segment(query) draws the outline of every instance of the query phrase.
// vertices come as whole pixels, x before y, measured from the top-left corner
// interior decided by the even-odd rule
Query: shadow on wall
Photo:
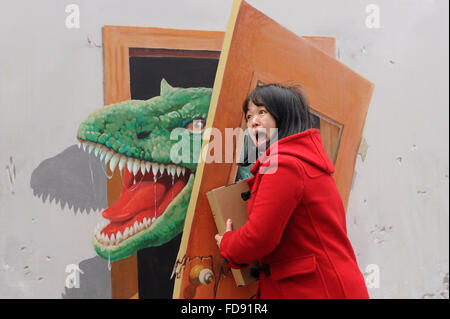
[[[108,262],[100,257],[99,256],[82,261],[79,265],[80,272],[79,275],[79,283],[77,283],[78,289],[77,287],[69,288],[65,287],[64,292],[60,295],[64,299],[112,299],[111,290],[111,275],[109,270],[108,272]]]
[[[90,154],[73,145],[54,157],[47,159],[40,163],[36,169],[34,169],[31,175],[30,185],[33,190],[33,194],[41,199],[45,203],[54,201],[59,204],[63,210],[67,204],[69,209],[74,210],[74,213],[86,211],[88,214],[92,210],[104,210],[107,206],[107,201],[106,168],[103,163],[96,158],[94,154]]]

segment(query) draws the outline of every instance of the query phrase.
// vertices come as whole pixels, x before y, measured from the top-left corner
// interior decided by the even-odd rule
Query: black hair
[[[247,97],[243,103],[243,111],[245,119],[248,109],[248,105],[250,101],[258,107],[263,106],[267,109],[270,114],[274,117],[278,131],[277,140],[305,131],[312,128],[313,124],[310,111],[305,92],[302,86],[298,84],[290,86],[283,86],[279,84],[266,84],[257,86]],[[247,149],[244,155],[244,163],[240,165],[246,166],[250,164],[247,160]],[[266,150],[275,140],[271,139],[266,142]]]

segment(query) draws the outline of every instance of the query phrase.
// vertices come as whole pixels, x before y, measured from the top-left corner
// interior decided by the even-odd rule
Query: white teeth
[[[164,175],[164,171],[167,170],[167,174],[171,174],[172,178],[177,177],[184,176],[187,170],[183,167],[170,164],[168,165],[150,162],[128,157],[124,155],[117,154],[115,151],[109,150],[104,145],[88,142],[78,142],[77,146],[90,154],[94,151],[95,156],[105,163],[107,167],[109,163],[109,167],[113,173],[115,169],[118,166],[121,173],[125,165],[131,174],[135,175],[140,171],[144,175],[152,171],[155,181],[159,171],[161,176]],[[135,231],[134,227],[130,227],[129,234],[131,234],[132,229]],[[151,218],[147,221],[151,223]],[[145,221],[142,225],[146,226]]]
[[[122,171],[125,166],[127,162],[127,158],[124,156],[123,155],[120,159],[119,164],[119,169],[121,173]]]
[[[110,246],[117,245],[131,236],[142,230],[150,227],[152,223],[152,219],[146,217],[140,222],[136,221],[132,226],[126,227],[123,233],[119,231],[108,236],[108,235],[100,232],[100,230],[103,226],[103,223],[101,222],[97,225],[94,234],[95,237],[99,243],[106,246]]]
[[[108,151],[106,155],[105,156],[105,160],[104,158],[105,164],[106,165],[107,165],[109,161],[113,156],[113,152],[112,151]]]
[[[110,244],[110,240],[107,234],[104,234],[104,243],[105,245],[109,245]]]
[[[107,220],[103,220],[99,221],[95,228],[95,232],[97,233],[97,237],[100,239],[102,239],[101,230],[105,228],[110,222]]]
[[[128,158],[127,163],[127,167],[129,172],[132,173],[133,169],[134,161],[132,158]]]
[[[110,166],[111,172],[114,172],[116,166],[119,160],[119,156],[118,155],[114,155],[111,159],[110,162]]]
[[[164,164],[160,164],[159,169],[161,175],[165,174],[164,173],[164,171],[165,167]]]
[[[155,177],[156,177],[159,169],[160,168],[158,164],[154,163],[152,165],[152,172],[154,176]]]
[[[133,169],[133,174],[136,175],[140,168],[140,161],[137,159],[134,160]]]
[[[100,152],[100,160],[101,162],[107,153],[107,152],[106,150],[102,148]]]

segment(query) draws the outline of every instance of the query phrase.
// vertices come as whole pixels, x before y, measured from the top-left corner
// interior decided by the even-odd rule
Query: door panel
[[[217,73],[206,127],[213,127],[219,129],[225,137],[225,128],[244,127],[241,105],[248,93],[257,85],[258,81],[264,82],[299,83],[305,88],[311,108],[320,119],[320,126],[326,150],[336,167],[334,176],[345,206],[347,205],[356,157],[373,88],[373,84],[357,74],[333,58],[335,45],[325,40],[315,46],[310,38],[303,38],[294,34],[243,1],[235,0],[225,36]],[[214,237],[217,231],[205,193],[210,190],[234,181],[236,174],[236,163],[205,163],[199,162],[176,265],[174,270],[177,275],[174,291],[174,298],[250,298],[256,295],[257,283],[237,288],[229,270],[223,266]],[[187,265],[196,258],[204,258],[207,256],[212,257],[211,267],[214,274],[214,280],[212,284],[193,287],[192,282],[189,278],[192,273]],[[203,148],[208,148],[209,136],[204,136]],[[242,142],[242,136],[236,140]],[[214,284],[214,291],[210,290]]]
[[[309,102],[314,114],[320,118],[320,126],[324,144],[328,154],[335,164],[336,170],[334,176],[345,206],[347,205],[356,157],[373,88],[373,84],[354,72],[334,58],[334,45],[326,41],[313,45],[310,38],[302,38],[289,31],[242,0],[235,0],[224,40],[206,126],[219,129],[224,137],[225,128],[245,127],[241,109],[242,102],[250,91],[260,82],[278,82],[284,84],[299,83],[305,88]],[[256,295],[257,283],[237,288],[229,271],[223,265],[213,236],[217,231],[205,193],[210,190],[234,181],[236,176],[236,163],[205,163],[200,160],[188,210],[176,268],[177,278],[175,283],[174,298],[251,298]],[[191,259],[212,256],[211,268],[214,274],[214,292],[206,285],[197,286],[194,293],[186,266]],[[207,149],[209,137],[205,135],[203,147]],[[185,291],[190,291],[189,296],[185,295]],[[238,140],[242,142],[242,135]]]

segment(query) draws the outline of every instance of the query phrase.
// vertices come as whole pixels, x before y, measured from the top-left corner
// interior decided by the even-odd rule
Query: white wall
[[[397,298],[448,297],[449,182],[448,177],[448,0],[399,0],[395,1],[331,0],[304,1],[284,0],[248,0],[251,4],[298,35],[323,35],[336,37],[339,60],[376,84],[363,135],[369,146],[365,158],[358,156],[355,177],[348,209],[348,229],[362,272],[370,264],[377,264],[380,270],[380,286],[368,290],[372,298]],[[68,297],[110,297],[107,264],[98,260],[90,242],[92,230],[99,219],[99,211],[80,212],[34,197],[30,182],[39,172],[53,173],[39,165],[48,159],[61,172],[69,154],[77,154],[74,148],[77,127],[90,111],[103,105],[102,25],[149,26],[185,29],[226,30],[232,0],[149,1],[87,0],[62,1],[56,0],[38,1],[2,0],[0,4],[2,50],[0,56],[0,163],[4,168],[0,174],[0,298],[60,298],[63,293]],[[89,275],[96,278],[95,294],[79,288],[80,294],[65,289],[67,264],[91,265]],[[65,5],[76,3],[80,8],[80,29],[66,29]],[[380,29],[366,28],[366,6],[372,3],[380,7]],[[106,205],[104,190],[99,190],[96,205]],[[11,185],[8,171],[12,172],[11,156],[15,169],[15,179]],[[40,176],[41,184],[54,185]],[[100,188],[105,188],[105,179],[100,179]]]

